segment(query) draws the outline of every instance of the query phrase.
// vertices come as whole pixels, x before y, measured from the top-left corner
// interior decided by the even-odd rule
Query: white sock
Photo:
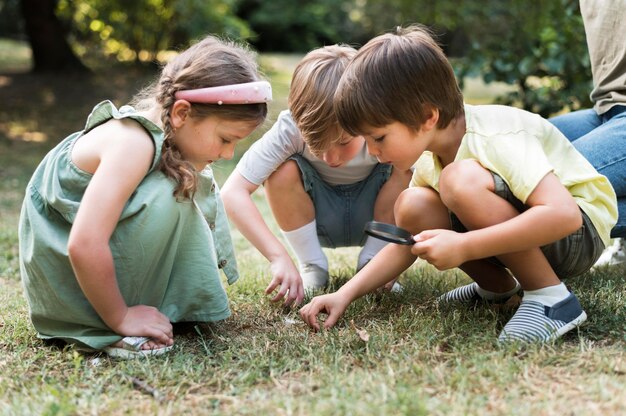
[[[357,268],[359,270],[370,260],[383,248],[389,243],[383,240],[369,236],[368,236],[363,247],[360,252],[358,257]]]
[[[515,287],[509,291],[501,293],[489,291],[484,289],[479,286],[477,286],[476,290],[478,294],[482,299],[494,301],[492,300],[498,300],[508,298],[515,294],[520,290],[521,286],[517,280],[513,277],[515,281]]]
[[[570,293],[564,284],[560,282],[560,284],[539,289],[530,291],[525,290],[523,298],[525,300],[530,300],[535,301],[547,306],[552,306],[557,303],[567,298],[570,294]]]
[[[301,267],[307,264],[314,264],[328,271],[328,261],[322,250],[317,234],[316,225],[316,220],[304,226],[292,231],[283,231],[281,230],[287,241],[291,247]]]

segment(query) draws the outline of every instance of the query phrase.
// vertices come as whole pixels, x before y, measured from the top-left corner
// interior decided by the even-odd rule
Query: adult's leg
[[[606,176],[612,185],[618,198],[619,220],[612,233],[612,237],[626,237],[626,110],[609,119],[600,126],[574,141],[573,145],[596,169],[600,173]]]
[[[552,123],[568,137],[575,147],[592,165],[600,173],[606,176],[612,185],[617,195],[619,216],[618,221],[612,232],[611,237],[626,237],[626,111],[624,106],[616,106],[603,116],[598,116],[594,110],[583,110],[567,114],[550,119]]]
[[[592,131],[602,124],[601,117],[592,109],[586,109],[565,114],[548,119],[555,126],[572,142]]]

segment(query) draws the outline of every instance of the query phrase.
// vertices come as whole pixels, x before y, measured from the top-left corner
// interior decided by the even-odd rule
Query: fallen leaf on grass
[[[369,335],[367,331],[363,329],[358,329],[354,323],[354,322],[352,319],[350,323],[352,325],[351,326],[356,332],[360,339],[364,341],[364,342],[368,342],[369,340]]]

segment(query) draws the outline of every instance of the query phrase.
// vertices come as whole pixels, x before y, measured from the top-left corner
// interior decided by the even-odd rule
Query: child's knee
[[[443,205],[436,191],[430,188],[424,187],[413,187],[405,190],[401,193],[396,201],[394,208],[394,213],[397,224],[408,229],[413,230],[431,228],[444,228],[434,224],[430,224],[431,220],[438,217],[437,213],[444,212],[443,217],[447,218],[447,211]]]
[[[445,167],[442,171],[439,183],[439,187],[441,199],[445,205],[451,209],[464,201],[477,196],[481,190],[487,190],[493,192],[494,188],[493,176],[489,170],[485,168],[476,161],[472,160],[462,160],[453,163]]]
[[[288,160],[278,167],[268,178],[265,183],[266,190],[271,192],[273,190],[291,189],[296,184],[298,184],[302,182],[300,170],[298,164],[293,160]]]

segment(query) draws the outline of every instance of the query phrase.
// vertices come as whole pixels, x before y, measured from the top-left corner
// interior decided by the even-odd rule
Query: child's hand
[[[271,262],[271,271],[273,278],[268,286],[265,290],[266,295],[272,293],[276,288],[280,286],[279,290],[270,301],[275,302],[285,298],[285,305],[290,305],[292,304],[299,305],[302,301],[304,297],[304,290],[301,277],[298,271],[290,259],[280,260]]]
[[[338,293],[333,293],[320,296],[314,297],[309,304],[300,309],[300,314],[302,318],[309,326],[317,331],[321,330],[318,322],[317,317],[320,312],[328,315],[324,323],[324,328],[327,329],[335,325],[337,321],[343,314],[349,303]]]
[[[169,318],[160,312],[157,308],[144,305],[137,305],[128,308],[127,312],[123,320],[116,328],[111,328],[117,333],[124,336],[144,336],[149,337],[158,342],[168,346],[173,344],[173,328]]]
[[[439,270],[445,270],[460,266],[468,260],[463,248],[463,235],[454,231],[441,229],[427,230],[413,237],[416,242],[411,249],[411,253],[425,260],[434,266]]]

